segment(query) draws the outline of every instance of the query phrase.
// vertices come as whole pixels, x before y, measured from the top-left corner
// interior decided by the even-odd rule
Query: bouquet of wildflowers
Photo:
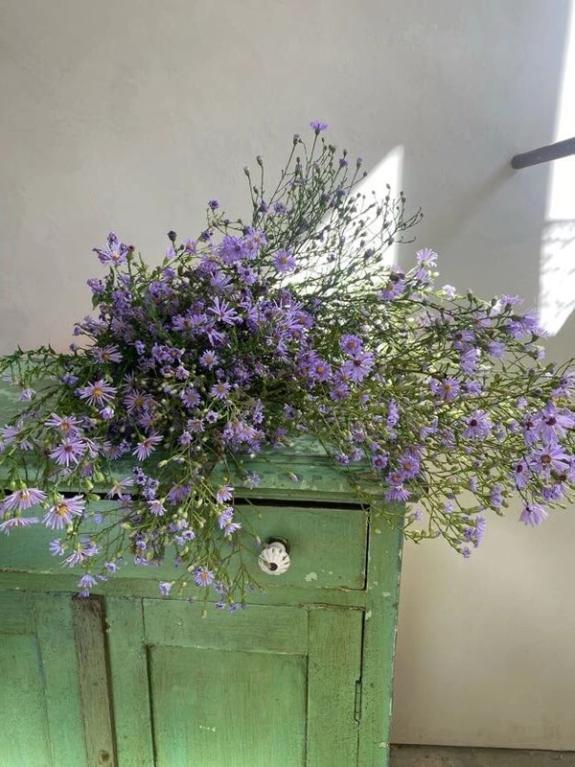
[[[535,315],[518,313],[519,298],[505,294],[489,301],[434,285],[437,255],[423,248],[409,271],[387,265],[385,254],[391,243],[403,241],[421,213],[407,214],[404,197],[377,199],[358,190],[362,166],[324,139],[325,123],[313,122],[313,139],[307,144],[296,134],[290,156],[275,186],[267,187],[261,158],[255,176],[246,168],[252,206],[251,221],[227,218],[216,199],[208,203],[206,228],[197,239],[182,242],[170,231],[168,250],[160,266],[147,266],[134,247],[109,234],[105,248],[94,249],[107,274],[89,281],[96,313],[76,325],[75,334],[86,340],[63,355],[49,347],[16,352],[0,361],[0,370],[21,387],[22,412],[2,430],[0,461],[10,486],[0,506],[2,533],[41,524],[55,532],[50,551],[67,566],[83,568],[79,586],[82,595],[128,562],[147,567],[170,557],[200,587],[217,589],[222,605],[235,605],[252,583],[244,565],[231,564],[246,534],[234,505],[234,486],[210,479],[215,465],[225,466],[223,477],[242,474],[242,484],[256,486],[259,477],[242,469],[242,457],[280,446],[301,432],[315,437],[353,479],[366,473],[380,484],[385,500],[381,513],[398,518],[391,502],[413,502],[413,509],[400,519],[411,539],[442,537],[458,552],[467,557],[484,536],[489,511],[501,514],[513,493],[522,496],[521,522],[538,526],[566,498],[575,479],[573,391],[575,378],[570,368],[543,364]],[[117,501],[116,510],[95,526],[88,508],[97,488]],[[133,469],[118,477],[121,457],[131,457]],[[161,592],[168,595],[173,581],[160,583]],[[34,482],[28,481],[30,461],[35,465]]]

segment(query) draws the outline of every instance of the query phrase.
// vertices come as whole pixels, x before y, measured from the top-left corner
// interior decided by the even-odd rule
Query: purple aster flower
[[[474,348],[470,348],[461,355],[460,364],[462,369],[466,374],[470,375],[474,373],[476,369],[479,359],[480,353],[478,349]]]
[[[431,379],[429,386],[433,394],[446,402],[450,402],[456,399],[460,392],[460,384],[458,380],[452,377],[448,377],[442,380]]]
[[[402,484],[397,484],[399,485],[394,485],[388,488],[385,493],[385,499],[390,502],[404,502],[408,500],[411,494],[409,490]]]
[[[94,347],[89,351],[92,355],[99,363],[104,364],[115,362],[120,362],[123,356],[116,345],[108,345],[103,347]]]
[[[485,439],[491,431],[492,425],[488,415],[483,410],[475,410],[466,420],[466,428],[463,433],[463,436],[469,439]]]
[[[77,464],[84,453],[85,453],[86,447],[85,443],[74,437],[66,439],[50,452],[50,456],[56,463],[68,467],[70,463]]]
[[[9,425],[1,428],[3,444],[5,446],[15,443],[22,450],[31,450],[33,447],[32,443],[27,439],[23,437],[22,432],[25,426],[23,422],[19,421],[16,425]]]
[[[575,427],[575,418],[571,412],[566,410],[558,410],[552,403],[545,407],[538,425],[538,432],[541,439],[547,443],[552,443],[565,436],[567,432]]]
[[[328,362],[320,358],[318,358],[311,367],[309,371],[309,379],[319,382],[326,382],[330,380],[332,376],[332,369]]]
[[[505,353],[506,348],[504,343],[499,341],[491,341],[488,346],[488,351],[490,355],[497,359],[499,359],[503,357]]]
[[[18,528],[24,528],[38,523],[38,517],[25,517],[15,516],[17,517],[12,517],[0,523],[0,532],[6,535],[10,534],[11,530]]]
[[[215,199],[210,199],[208,203],[208,207],[213,211],[217,210],[220,206],[219,200]]]
[[[20,512],[28,509],[46,500],[47,494],[37,488],[22,488],[11,493],[4,499],[0,505],[0,510],[3,514],[8,511],[13,512]]]
[[[232,501],[233,497],[234,490],[233,486],[225,485],[220,487],[216,493],[216,501],[219,503],[223,503]]]
[[[402,274],[392,273],[385,287],[379,291],[378,296],[382,301],[391,301],[401,296],[405,290],[406,285]]]
[[[234,508],[230,506],[225,508],[218,516],[218,524],[220,529],[224,529],[231,523],[233,516],[234,512]]]
[[[558,482],[555,484],[541,488],[541,493],[543,500],[550,502],[555,502],[560,500],[565,497],[565,487],[562,483]]]
[[[79,596],[84,597],[88,597],[93,587],[97,585],[97,579],[89,573],[85,573],[79,580],[77,584],[80,590],[79,592]]]
[[[242,526],[240,522],[231,521],[223,528],[224,536],[229,539],[233,534],[240,530]]]
[[[150,405],[150,397],[139,390],[133,389],[126,394],[123,400],[128,413],[132,413],[136,411],[140,411],[146,408]]]
[[[95,278],[91,278],[87,280],[87,284],[91,290],[94,295],[98,295],[104,292],[104,285],[102,280]]]
[[[250,250],[245,240],[242,238],[235,237],[227,234],[223,239],[219,246],[218,251],[221,258],[224,263],[230,265],[247,258],[251,255]]]
[[[156,446],[162,442],[163,438],[162,436],[154,433],[152,433],[140,441],[132,452],[140,461],[144,460],[149,457],[156,447]]]
[[[60,496],[56,502],[48,509],[43,518],[44,525],[51,529],[62,529],[71,522],[74,516],[82,516],[85,509],[85,500],[80,494],[71,498],[65,498]]]
[[[315,120],[310,122],[310,126],[314,131],[316,135],[326,130],[329,124],[319,120]]]
[[[388,428],[392,429],[398,424],[400,417],[400,410],[398,405],[395,400],[390,400],[388,407],[388,414],[386,420],[386,424]]]
[[[219,359],[216,353],[212,350],[207,350],[199,357],[200,364],[204,367],[208,369],[212,369],[215,365],[219,363]]]
[[[384,469],[387,465],[389,460],[386,453],[374,453],[371,459],[371,464],[374,469]]]
[[[117,266],[125,262],[127,254],[129,250],[128,246],[120,242],[115,234],[112,232],[108,235],[107,242],[108,248],[107,250],[96,248],[92,249],[98,254],[99,261],[104,264],[110,264],[113,266]]]
[[[368,352],[363,352],[359,354],[343,363],[341,370],[342,375],[347,379],[353,382],[358,383],[362,382],[372,369],[374,364],[374,355]]]
[[[77,376],[69,372],[64,374],[61,378],[62,383],[65,385],[72,386],[76,385],[77,381],[79,380]]]
[[[92,405],[99,407],[101,407],[112,401],[116,393],[116,388],[107,384],[101,379],[93,383],[85,386],[78,389],[78,393],[81,399],[87,400]]]
[[[425,248],[417,251],[416,256],[417,262],[421,265],[431,268],[435,268],[437,265],[437,260],[438,256],[437,253],[429,248]]]
[[[526,461],[522,459],[515,464],[513,471],[514,478],[516,487],[519,489],[523,489],[527,486],[529,479],[529,469],[528,465]]]
[[[159,584],[159,588],[160,594],[164,597],[170,596],[169,595],[171,590],[174,584],[173,582],[160,582]]]
[[[194,572],[194,581],[198,586],[203,587],[209,587],[213,583],[214,579],[214,573],[206,567],[197,567]]]
[[[403,480],[406,480],[414,478],[419,474],[420,468],[420,460],[418,455],[413,451],[407,451],[398,458],[398,468]]]
[[[358,336],[347,334],[342,336],[339,342],[340,348],[345,354],[352,357],[360,354],[363,350],[363,341]]]
[[[49,545],[49,549],[50,553],[54,556],[62,556],[65,552],[65,547],[61,539],[56,539],[51,541]]]
[[[447,284],[441,287],[441,289],[446,298],[451,299],[455,298],[457,294],[457,290],[454,286]]]
[[[161,500],[156,499],[148,501],[148,507],[151,514],[156,517],[164,516],[166,512],[165,506],[163,504]]]
[[[182,401],[186,407],[192,409],[198,406],[201,402],[201,398],[198,392],[192,387],[187,387],[180,395]]]
[[[33,397],[35,393],[34,389],[28,388],[24,388],[21,392],[19,396],[19,400],[22,401],[30,401]]]
[[[273,259],[273,263],[279,273],[287,273],[296,269],[296,260],[294,255],[288,250],[281,249],[277,251]]]
[[[105,406],[100,412],[100,416],[101,416],[103,420],[107,420],[108,421],[113,419],[115,415],[115,410],[111,407],[109,406]]]
[[[548,517],[548,513],[543,506],[533,503],[526,503],[520,515],[520,521],[522,522],[527,526],[538,526]]]
[[[184,484],[182,485],[174,485],[169,491],[166,497],[167,501],[172,504],[177,505],[181,503],[186,500],[189,496],[191,492],[191,486]]]
[[[230,384],[226,381],[221,381],[211,386],[210,390],[210,395],[219,400],[226,400],[229,394],[230,390]]]
[[[497,509],[501,508],[503,501],[503,489],[501,485],[497,484],[492,487],[490,494],[490,504],[492,508]]]
[[[134,481],[129,477],[114,481],[112,485],[107,493],[106,497],[110,499],[116,498],[121,499],[125,497],[127,491],[134,485]]]
[[[559,474],[564,474],[571,466],[573,458],[557,445],[551,445],[536,452],[533,456],[531,463],[538,473],[548,475],[553,471]]]
[[[99,548],[90,538],[84,538],[78,542],[75,549],[70,556],[67,557],[65,561],[69,567],[74,567],[82,564],[99,553]]]
[[[216,297],[213,302],[212,306],[207,310],[214,315],[216,319],[228,325],[233,325],[238,323],[241,319],[235,310],[223,299]]]

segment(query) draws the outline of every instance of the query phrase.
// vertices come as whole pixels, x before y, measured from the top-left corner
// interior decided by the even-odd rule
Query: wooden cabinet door
[[[356,683],[360,678],[362,612],[351,608],[251,606],[232,615],[214,608],[172,600],[136,600],[112,598],[107,600],[107,618],[119,767],[290,767],[353,767],[357,764],[358,726],[355,716]]]
[[[87,763],[80,699],[80,690],[70,595],[0,592],[0,764],[4,767],[81,767]]]

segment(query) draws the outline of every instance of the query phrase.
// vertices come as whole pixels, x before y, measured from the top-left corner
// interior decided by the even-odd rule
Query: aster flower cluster
[[[0,463],[11,485],[0,505],[0,532],[42,524],[56,533],[49,550],[68,567],[83,569],[78,588],[83,595],[129,562],[147,568],[170,556],[178,567],[173,580],[159,583],[162,596],[184,581],[218,592],[220,606],[235,608],[253,582],[241,555],[246,536],[232,484],[215,485],[210,476],[218,463],[228,478],[244,471],[243,484],[256,485],[259,478],[241,468],[241,459],[281,445],[302,432],[319,440],[369,503],[366,481],[380,488],[386,502],[379,513],[398,519],[392,502],[416,504],[404,518],[405,534],[416,541],[441,536],[464,557],[482,542],[489,512],[502,513],[515,493],[522,499],[521,522],[536,526],[567,499],[575,481],[573,392],[575,375],[569,364],[558,366],[544,364],[536,315],[519,311],[520,299],[507,294],[485,301],[468,292],[460,297],[452,286],[436,287],[437,253],[419,249],[411,269],[388,265],[385,252],[394,242],[405,242],[421,213],[408,214],[404,197],[380,199],[360,192],[361,159],[354,162],[324,139],[325,123],[315,121],[308,145],[297,135],[278,183],[268,191],[260,157],[256,177],[246,168],[252,206],[251,220],[228,219],[217,200],[208,201],[206,227],[197,238],[181,241],[170,231],[168,248],[160,266],[148,266],[134,248],[111,233],[104,247],[94,249],[107,274],[89,281],[95,314],[75,325],[74,333],[85,340],[63,355],[47,347],[4,357],[0,367],[21,389],[22,412],[0,432]],[[103,492],[116,503],[114,512],[94,516],[89,504]],[[38,467],[33,487],[27,479],[31,460]]]

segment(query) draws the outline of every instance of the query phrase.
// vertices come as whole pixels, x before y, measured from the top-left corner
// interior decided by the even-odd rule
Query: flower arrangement
[[[173,231],[162,264],[151,268],[133,248],[110,233],[105,249],[94,249],[108,273],[88,281],[97,315],[77,323],[74,333],[87,341],[64,354],[47,347],[13,353],[0,361],[0,371],[21,387],[22,411],[2,430],[0,461],[10,486],[0,506],[2,533],[41,524],[56,532],[49,549],[67,566],[82,568],[78,589],[84,595],[128,561],[147,567],[171,557],[179,567],[172,581],[159,583],[165,596],[176,582],[193,580],[198,587],[217,590],[221,606],[236,607],[253,583],[243,563],[231,565],[248,535],[234,507],[234,487],[226,479],[220,486],[210,479],[215,464],[224,465],[224,477],[240,472],[244,484],[256,486],[258,477],[242,469],[241,457],[279,446],[301,432],[314,436],[356,482],[360,470],[381,484],[386,501],[415,504],[402,519],[406,535],[416,541],[440,536],[466,558],[484,537],[489,509],[500,515],[515,492],[523,498],[522,523],[538,526],[568,495],[575,479],[573,391],[575,376],[569,366],[544,365],[536,316],[517,312],[518,298],[506,294],[485,302],[469,292],[460,297],[452,286],[435,287],[437,254],[428,248],[417,251],[415,265],[407,271],[386,263],[385,252],[393,242],[408,242],[406,233],[420,220],[421,212],[407,214],[405,197],[377,199],[358,190],[362,165],[324,139],[325,123],[313,122],[310,143],[295,135],[290,155],[276,185],[268,190],[260,157],[256,177],[246,168],[253,209],[250,222],[228,219],[215,199],[208,203],[206,228],[197,239],[179,243]],[[89,504],[99,487],[118,503],[116,513],[93,520]],[[117,478],[118,459],[128,455],[136,467],[122,479]],[[37,466],[33,487],[27,479],[30,460]],[[397,519],[397,510],[382,504],[381,513]]]

